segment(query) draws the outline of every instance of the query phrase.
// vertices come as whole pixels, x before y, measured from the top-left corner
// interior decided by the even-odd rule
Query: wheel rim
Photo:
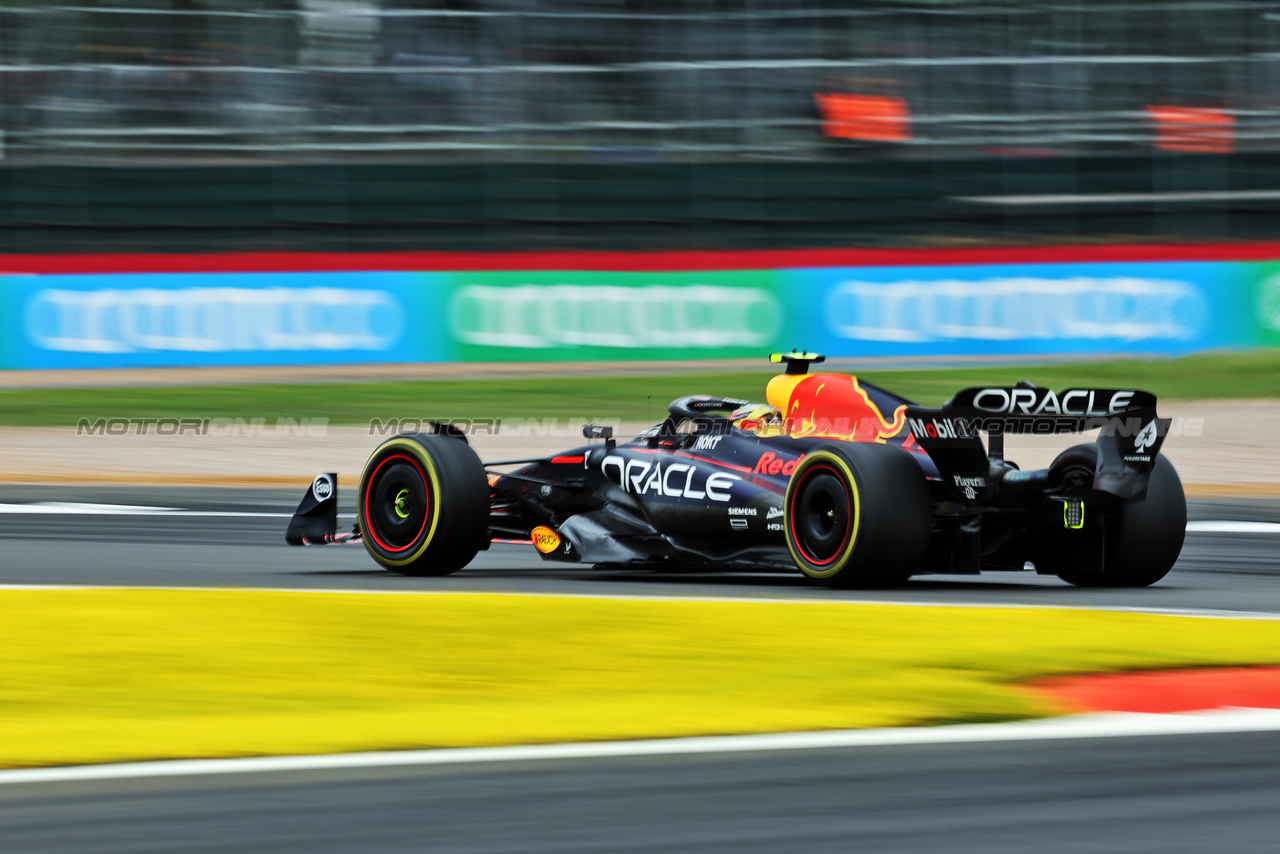
[[[366,531],[376,544],[387,552],[402,552],[410,548],[422,535],[426,528],[430,513],[430,494],[426,475],[419,462],[404,454],[393,454],[381,461],[370,476],[364,495],[364,515]]]
[[[816,465],[804,472],[793,496],[789,518],[792,536],[797,549],[805,560],[816,566],[830,565],[843,553],[850,539],[852,527],[852,496],[838,472],[826,465]]]

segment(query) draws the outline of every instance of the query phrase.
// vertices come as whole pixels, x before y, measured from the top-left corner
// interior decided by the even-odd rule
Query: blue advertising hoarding
[[[1131,352],[1173,354],[1247,345],[1252,318],[1241,296],[1246,264],[1219,262],[1160,262],[790,269],[781,271],[790,321],[789,339],[832,356],[1003,355]]]
[[[440,281],[432,274],[401,272],[329,272],[321,273],[215,273],[13,276],[4,283],[6,366],[14,368],[64,368],[324,364],[439,361],[445,359],[447,335],[435,306]]]

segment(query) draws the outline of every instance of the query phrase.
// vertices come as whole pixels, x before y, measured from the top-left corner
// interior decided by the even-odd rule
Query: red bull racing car
[[[808,372],[823,356],[794,352],[770,357],[786,369],[767,383],[766,404],[705,395],[684,396],[670,403],[668,417],[627,442],[617,442],[608,427],[586,425],[583,437],[595,441],[550,457],[482,463],[459,430],[434,424],[435,432],[394,436],[375,449],[359,480],[355,529],[337,534],[337,478],[333,473],[317,476],[289,525],[285,539],[294,545],[362,542],[375,561],[390,571],[412,575],[443,575],[460,570],[493,541],[528,541],[545,560],[597,565],[713,569],[786,567],[833,588],[893,585],[920,574],[1034,569],[1082,586],[1146,586],[1164,577],[1181,553],[1187,510],[1179,476],[1159,451],[1170,422],[1157,416],[1154,395],[1140,390],[1073,388],[1058,392],[1033,386],[967,388],[938,408],[925,408],[850,375]],[[1068,447],[1044,470],[1022,471],[1003,455],[1004,436],[1011,433],[1055,434],[1099,430],[1095,442]]]

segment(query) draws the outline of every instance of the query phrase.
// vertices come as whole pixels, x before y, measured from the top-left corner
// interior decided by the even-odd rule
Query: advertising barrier
[[[438,309],[440,283],[431,274],[402,272],[332,273],[257,273],[30,276],[4,279],[6,366],[14,368],[62,368],[329,364],[399,361],[440,361],[448,358],[447,333]]]
[[[980,263],[802,264],[802,253],[742,253],[697,258],[681,271],[681,259],[618,255],[587,262],[607,269],[572,269],[573,256],[533,256],[528,269],[511,269],[521,259],[503,258],[489,270],[484,257],[470,260],[475,269],[429,269],[433,256],[324,256],[271,256],[270,263],[221,256],[212,270],[155,269],[59,272],[0,259],[0,267],[19,271],[0,275],[0,366],[8,368],[67,368],[497,361],[541,361],[751,357],[770,350],[808,348],[836,357],[1133,353],[1173,355],[1212,349],[1280,346],[1280,246],[1272,260],[1028,260],[1012,251],[1009,264],[988,250]],[[280,269],[296,266],[396,266],[400,269]],[[203,259],[188,258],[159,265],[199,267]],[[938,254],[900,253],[903,260],[934,259]]]
[[[1021,355],[1041,353],[1136,352],[1171,354],[1251,345],[1246,264],[1180,262],[1160,263],[1005,265],[782,270],[791,313],[801,321],[792,327],[792,335],[806,331],[807,346],[840,356],[956,355]]]
[[[776,293],[776,277],[768,271],[745,270],[686,273],[607,273],[538,271],[511,273],[450,273],[446,300],[452,359],[461,361],[586,360],[668,358],[691,352],[714,357],[754,356],[774,346],[783,330],[785,315],[782,296]]]

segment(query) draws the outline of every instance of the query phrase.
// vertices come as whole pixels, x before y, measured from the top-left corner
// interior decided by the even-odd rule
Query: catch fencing
[[[978,153],[1075,154],[1121,149],[1274,151],[1280,141],[1280,5],[1252,0],[1064,0],[1053,2],[946,0],[771,0],[603,2],[599,0],[471,0],[434,4],[393,0],[208,0],[201,2],[46,3],[17,1],[0,6],[0,109],[4,156],[20,163],[120,160],[346,162],[373,159],[467,161],[717,160],[766,157],[813,159],[839,149],[885,157],[958,157]]]
[[[449,0],[220,0],[81,3],[14,1],[0,4],[0,252],[211,252],[265,249],[297,251],[637,249],[1112,242],[1266,239],[1280,232],[1280,4],[1266,0],[1065,0],[1055,2],[948,0]]]

